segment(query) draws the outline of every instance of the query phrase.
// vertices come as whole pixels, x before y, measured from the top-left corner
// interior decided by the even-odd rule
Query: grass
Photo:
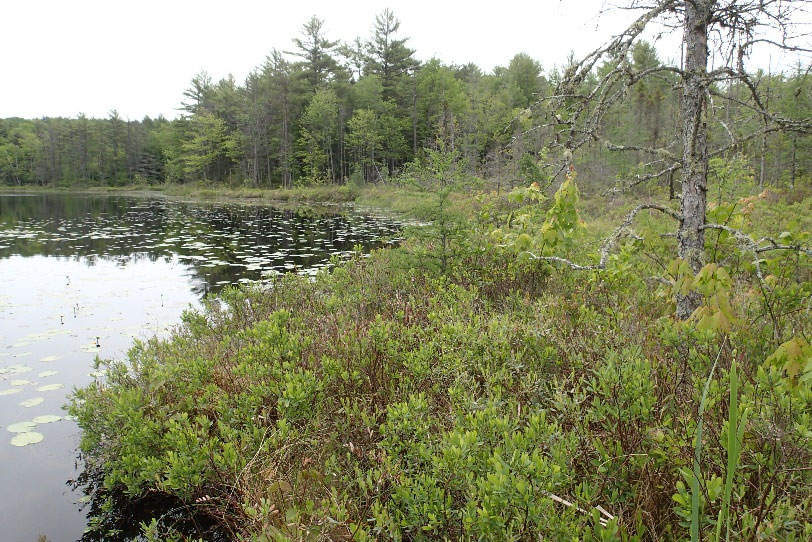
[[[362,191],[354,186],[333,186],[301,187],[289,189],[265,189],[246,187],[233,187],[200,183],[174,184],[136,184],[116,186],[97,186],[78,183],[65,183],[51,186],[35,186],[27,185],[18,187],[8,186],[0,187],[0,192],[11,193],[27,193],[60,192],[100,194],[127,194],[132,193],[203,199],[221,199],[258,200],[271,202],[294,203],[344,203],[354,201]]]
[[[720,357],[724,347],[724,343],[720,348],[717,356],[712,366],[704,387],[699,405],[697,421],[697,426],[695,438],[695,451],[693,463],[693,476],[691,479],[691,519],[690,534],[692,542],[699,542],[699,537],[701,516],[700,513],[700,501],[701,497],[700,482],[703,480],[701,470],[701,457],[703,445],[703,439],[702,430],[704,422],[703,418],[708,398],[708,392]]]
[[[730,506],[735,474],[738,468],[743,446],[744,431],[747,425],[748,412],[746,409],[740,421],[738,417],[738,377],[735,360],[729,372],[729,386],[730,390],[728,408],[729,415],[727,437],[727,455],[726,478],[722,503],[717,520],[716,535],[716,541],[720,542],[722,525],[725,525],[725,540],[729,542],[731,535],[731,525]]]

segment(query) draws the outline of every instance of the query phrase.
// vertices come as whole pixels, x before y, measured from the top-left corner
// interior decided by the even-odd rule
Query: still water
[[[391,218],[353,211],[328,213],[300,212],[250,204],[207,203],[117,196],[36,195],[0,195],[0,510],[0,541],[33,542],[44,536],[53,541],[81,539],[86,526],[82,492],[72,490],[71,481],[79,477],[81,465],[76,463],[79,428],[62,409],[71,390],[105,376],[94,368],[95,357],[123,357],[133,340],[166,335],[184,310],[198,306],[202,297],[231,284],[265,280],[281,271],[314,274],[334,256],[345,257],[359,244],[366,250],[395,241],[401,225]]]

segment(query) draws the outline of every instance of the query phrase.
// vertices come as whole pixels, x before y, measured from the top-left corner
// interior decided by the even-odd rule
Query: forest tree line
[[[425,160],[426,150],[444,150],[469,174],[510,184],[541,180],[549,175],[544,145],[556,131],[539,116],[543,104],[566,74],[567,66],[544,69],[542,63],[522,53],[487,74],[474,64],[448,65],[435,58],[420,63],[400,31],[400,23],[390,10],[377,14],[370,37],[343,44],[326,36],[323,21],[313,16],[288,51],[275,50],[240,84],[231,75],[216,82],[204,71],[193,78],[184,95],[178,119],[123,120],[115,110],[106,118],[0,119],[0,182],[8,185],[99,184],[208,182],[274,188],[304,185],[379,182]],[[665,71],[628,89],[621,106],[611,111],[600,134],[608,141],[623,141],[625,145],[677,150],[682,86]],[[758,138],[744,138],[722,158],[736,158],[760,184],[791,186],[812,183],[812,160],[810,135],[770,133]],[[771,109],[788,118],[812,117],[812,81],[808,67],[798,65],[794,70],[753,74]],[[577,160],[582,179],[602,188],[647,168],[644,153],[615,153],[599,138]],[[720,141],[757,130],[762,119],[748,103],[750,93],[738,82],[715,90],[735,99],[716,106],[711,99],[709,114],[719,121],[710,125],[710,137]],[[640,72],[663,64],[655,47],[644,42],[634,45],[627,67]],[[588,92],[595,81],[585,80],[581,90]]]

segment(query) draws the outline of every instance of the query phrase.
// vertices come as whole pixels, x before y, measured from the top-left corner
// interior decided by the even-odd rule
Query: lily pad
[[[25,400],[19,403],[19,407],[20,406],[27,408],[33,407],[38,405],[44,402],[44,398],[40,396]]]
[[[44,424],[51,423],[62,420],[62,417],[57,415],[41,415],[33,418],[32,422],[36,424]]]
[[[62,357],[55,355],[50,355],[52,356],[47,356],[40,359],[39,361],[44,362],[50,362],[59,360]]]
[[[43,378],[53,376],[59,373],[57,372],[59,371],[50,370],[48,371],[43,371],[37,374],[38,378]]]
[[[11,439],[11,444],[14,446],[21,447],[41,442],[45,437],[40,433],[31,431],[29,432],[21,433],[17,435]]]
[[[23,386],[34,383],[32,381],[24,379],[19,379],[11,381],[11,386]]]
[[[78,421],[78,417],[71,415],[67,415],[63,417],[64,420],[73,421],[75,422]]]
[[[33,431],[36,426],[35,422],[29,421],[23,421],[8,426],[7,431],[14,433],[23,433]]]
[[[42,392],[49,391],[53,391],[64,387],[64,384],[59,383],[61,384],[50,384],[42,386],[36,388],[36,391]]]
[[[5,368],[1,374],[9,373],[14,374],[18,374],[33,371],[33,368],[31,367],[19,364],[15,364]]]
[[[10,395],[15,394],[20,392],[22,390],[18,387],[13,387],[8,389],[2,390],[0,390],[0,396]]]

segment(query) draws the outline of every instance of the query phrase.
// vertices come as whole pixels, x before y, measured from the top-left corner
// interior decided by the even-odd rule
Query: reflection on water
[[[77,540],[87,525],[78,495],[65,483],[80,476],[75,464],[78,428],[61,409],[70,390],[103,376],[93,368],[94,357],[122,357],[133,340],[165,335],[185,308],[198,305],[201,295],[241,281],[258,280],[285,270],[309,274],[328,264],[331,255],[345,256],[357,243],[367,248],[392,241],[400,226],[391,219],[366,215],[316,215],[252,205],[210,204],[127,197],[89,197],[62,195],[0,196],[0,498],[4,519],[0,541],[35,541],[40,534],[51,540]],[[11,445],[18,432],[39,433],[43,440],[26,446]]]
[[[248,204],[211,204],[125,197],[93,197],[50,195],[27,195],[23,196],[0,196],[0,258],[12,255],[32,255],[82,257],[91,265],[97,258],[109,258],[124,263],[141,258],[174,260],[189,267],[198,279],[195,285],[201,292],[220,290],[224,285],[242,281],[261,280],[271,274],[290,271],[313,274],[334,255],[343,256],[351,252],[357,243],[369,248],[392,240],[399,230],[400,224],[390,218],[356,214],[319,214]]]

